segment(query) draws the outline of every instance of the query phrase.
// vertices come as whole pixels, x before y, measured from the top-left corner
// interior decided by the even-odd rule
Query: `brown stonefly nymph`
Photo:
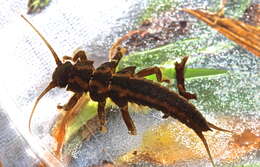
[[[232,132],[218,127],[208,122],[196,108],[196,107],[187,100],[192,99],[196,99],[196,95],[186,92],[184,81],[184,68],[187,61],[188,57],[184,57],[181,62],[175,64],[177,84],[179,94],[155,82],[144,78],[146,76],[155,74],[158,82],[170,82],[162,77],[162,73],[158,67],[150,67],[135,73],[136,66],[130,66],[118,71],[115,70],[120,60],[126,53],[126,49],[121,47],[119,41],[110,51],[110,61],[102,64],[95,69],[92,61],[87,58],[86,53],[82,50],[77,51],[72,57],[64,56],[62,62],[59,58],[54,50],[47,41],[33,25],[23,16],[22,17],[37,33],[49,48],[56,62],[57,66],[52,75],[52,80],[44,91],[39,96],[36,100],[29,121],[29,131],[33,114],[39,101],[47,92],[56,87],[63,88],[74,93],[67,104],[58,107],[68,111],[74,106],[83,94],[89,93],[90,98],[98,103],[98,116],[100,123],[100,128],[102,131],[106,131],[106,118],[105,107],[107,98],[110,98],[120,109],[124,121],[131,135],[136,135],[136,128],[132,119],[128,111],[128,102],[156,109],[164,113],[163,119],[164,118],[172,117],[178,120],[193,130],[202,141],[205,147],[212,165],[214,166],[214,164],[208,145],[202,132],[210,131],[214,129],[227,132]]]

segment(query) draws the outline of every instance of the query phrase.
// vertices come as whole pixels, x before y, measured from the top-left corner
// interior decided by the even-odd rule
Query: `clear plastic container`
[[[0,87],[0,97],[1,105],[8,116],[11,127],[15,127],[18,136],[22,135],[24,147],[31,147],[24,150],[27,155],[32,151],[49,166],[62,167],[65,163],[56,159],[52,152],[55,141],[49,133],[59,113],[56,108],[57,104],[64,104],[72,94],[64,89],[54,89],[44,96],[38,105],[32,121],[32,135],[28,130],[28,122],[30,113],[35,100],[51,80],[51,75],[56,66],[50,52],[41,39],[19,15],[26,13],[26,3],[18,1],[5,1],[5,12],[0,13],[2,20],[0,35],[0,41],[2,53],[0,69],[1,82]],[[135,29],[138,18],[147,6],[148,2],[139,0],[133,1],[115,0],[111,1],[99,0],[88,2],[81,0],[76,2],[68,1],[54,1],[43,11],[37,15],[25,16],[31,21],[50,43],[60,57],[66,55],[70,56],[78,48],[86,50],[89,54],[89,59],[94,60],[96,66],[107,60],[108,51],[113,42],[128,31]],[[231,72],[221,77],[192,80],[188,81],[188,89],[198,94],[200,98],[198,101],[192,101],[209,120],[221,126],[218,117],[223,118],[227,115],[246,121],[250,118],[258,122],[259,118],[259,69],[260,59],[234,44],[226,43],[233,48],[224,51],[216,50],[207,50],[199,55],[191,55],[196,58],[190,67],[197,67],[225,69]],[[147,114],[132,113],[138,132],[137,136],[129,135],[121,118],[119,112],[112,112],[109,116],[108,133],[102,134],[98,132],[88,141],[81,143],[76,142],[74,146],[76,151],[71,154],[72,158],[68,166],[83,167],[102,163],[103,160],[114,162],[119,157],[135,149],[142,142],[144,133],[149,129],[165,122],[161,113],[154,111]],[[204,8],[208,5],[214,7],[213,2],[189,1],[180,1],[180,7],[193,8]],[[241,163],[253,163],[260,159],[255,152],[241,159]],[[213,30],[214,38],[207,43],[213,45],[220,41],[229,41],[224,37]],[[186,164],[201,166],[211,165],[206,159],[196,159]],[[195,27],[191,27],[191,38],[201,33]],[[143,163],[133,163],[139,166],[149,165],[154,166],[164,165],[149,162]],[[252,123],[243,128],[251,128],[258,132],[259,125]],[[242,127],[225,124],[225,127],[243,131]],[[197,22],[195,18],[189,17],[189,22]],[[228,4],[227,8],[232,10],[232,4]],[[16,166],[27,166],[22,163]],[[178,164],[185,165],[186,161]],[[191,144],[189,147],[195,146]]]

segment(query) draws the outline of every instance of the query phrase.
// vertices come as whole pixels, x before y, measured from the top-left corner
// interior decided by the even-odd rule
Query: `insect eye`
[[[57,83],[59,87],[65,87],[67,85],[68,81],[66,78],[62,78],[58,80]],[[65,75],[65,77],[66,77],[66,76]]]
[[[65,87],[68,83],[69,76],[73,70],[73,65],[69,62],[67,62],[57,67],[54,72],[52,78],[55,83],[56,81],[57,86],[60,87]]]

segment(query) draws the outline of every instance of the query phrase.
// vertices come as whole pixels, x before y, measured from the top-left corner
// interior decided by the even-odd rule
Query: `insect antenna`
[[[43,96],[49,91],[53,88],[57,86],[56,85],[54,82],[52,82],[46,87],[48,88],[44,88],[46,89],[40,94],[36,100],[31,113],[29,119],[29,130],[31,133],[31,123],[32,117],[38,103]]]
[[[58,66],[62,64],[62,63],[58,56],[54,50],[48,42],[43,36],[32,24],[31,22],[30,24],[30,21],[26,19],[22,14],[21,16],[34,30],[41,38],[47,46],[51,52],[55,60],[55,61]]]
[[[51,52],[54,58],[57,65],[58,66],[62,64],[62,63],[58,56],[54,50],[48,42],[38,30],[33,26],[31,22],[22,15],[21,16],[33,29],[41,38],[47,46]],[[33,114],[38,103],[43,96],[49,91],[53,88],[57,86],[54,82],[51,82],[40,95],[38,98],[37,98],[31,113],[30,115],[29,122],[29,130],[31,133],[31,122]]]

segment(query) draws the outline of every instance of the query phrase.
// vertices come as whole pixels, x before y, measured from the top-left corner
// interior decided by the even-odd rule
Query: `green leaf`
[[[253,0],[236,0],[232,1],[227,1],[226,5],[225,6],[225,16],[230,17],[234,19],[237,19],[243,16],[245,12],[245,11],[250,5],[252,1]],[[211,1],[210,6],[208,8],[209,11],[215,13],[219,11],[221,6],[220,5],[220,0],[213,0],[215,1]]]
[[[145,68],[153,66],[160,66],[160,65],[165,63],[170,60],[174,60],[178,57],[183,57],[181,56],[189,55],[194,52],[194,50],[192,46],[195,46],[200,38],[188,38],[190,39],[186,39],[178,41],[177,42],[166,45],[156,48],[144,51],[138,52],[133,53],[127,56],[123,57],[118,66],[119,71],[120,70],[128,66],[136,66],[138,70]]]
[[[78,114],[69,124],[66,133],[65,141],[66,139],[66,141],[80,129],[87,121],[91,119],[97,115],[97,103],[91,100],[86,104],[84,106]]]
[[[84,106],[78,114],[69,122],[68,127],[66,131],[66,133],[65,142],[69,140],[71,136],[72,136],[78,132],[80,128],[84,125],[90,120],[96,116],[97,116],[97,113],[98,103],[91,100],[89,100]],[[106,108],[110,108],[114,106],[110,99],[107,99],[106,104]],[[87,95],[85,96],[90,96],[88,95]]]
[[[150,0],[148,1],[148,5],[147,7],[141,15],[140,19],[138,19],[138,22],[141,23],[146,20],[151,18],[155,15],[158,15],[165,11],[172,9],[173,9],[179,4],[175,1],[177,0]]]
[[[200,53],[209,54],[216,54],[227,51],[232,49],[236,46],[233,42],[229,41],[221,42],[221,41],[219,42],[214,45],[205,47],[205,48],[200,49]]]
[[[190,69],[192,68],[188,68],[186,69],[185,70],[185,74],[184,72],[185,79],[191,79],[197,77],[202,78],[200,77],[205,77],[217,75],[224,74],[228,72],[226,70],[212,69],[198,68]],[[170,79],[175,79],[176,75],[176,73],[174,67],[172,68],[160,68],[162,72],[164,77],[166,77]],[[154,75],[150,75],[152,76],[148,76],[145,78],[156,81],[156,76]]]
[[[177,58],[192,54],[198,52],[193,50],[192,46],[197,44],[200,40],[200,38],[189,38],[191,39],[186,39],[178,41],[177,42],[162,46],[158,48],[148,50],[140,52],[136,52],[122,58],[118,66],[118,70],[122,69],[129,66],[137,66],[137,71],[149,67],[156,66],[160,67],[164,76],[170,79],[175,79],[175,72],[174,65]],[[185,78],[203,77],[208,76],[223,74],[228,72],[224,70],[212,69],[186,69],[185,74]],[[221,48],[223,49],[233,47],[225,43],[219,43],[216,48],[208,48],[200,49],[199,53],[200,52],[209,52]],[[147,78],[156,81],[155,75],[145,77]]]
[[[48,4],[52,1],[50,0],[29,0],[28,5],[27,4],[28,8],[28,9],[27,13],[30,14],[34,13],[39,12],[48,5],[50,5]]]

